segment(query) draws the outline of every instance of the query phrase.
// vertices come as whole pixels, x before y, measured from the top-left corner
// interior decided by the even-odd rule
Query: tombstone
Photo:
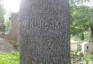
[[[78,47],[78,42],[73,40],[71,40],[71,46],[70,44],[71,49],[70,47],[71,51],[77,51]]]
[[[68,26],[70,26],[69,17],[69,0],[21,0],[20,17],[20,22],[21,20],[20,25],[20,64],[70,64],[70,30],[69,32],[70,27]]]
[[[12,40],[16,42],[18,42],[19,37],[18,39],[19,35],[19,18],[18,13],[11,13],[11,17],[9,18],[11,22],[11,25],[9,33],[4,35],[1,35],[2,38],[6,39],[11,41]]]
[[[11,26],[9,34],[10,38],[18,43],[18,38],[19,40],[18,36],[19,38],[19,13],[11,13],[11,17],[9,18],[11,22]]]
[[[91,43],[89,43],[85,41],[85,43],[84,41],[81,45],[81,51],[84,55],[88,55],[92,53],[92,47]]]
[[[11,43],[17,48],[19,47],[19,13],[11,13],[11,17],[8,19],[11,21],[11,25],[10,30],[8,34],[4,34],[0,35],[0,37],[5,39]]]

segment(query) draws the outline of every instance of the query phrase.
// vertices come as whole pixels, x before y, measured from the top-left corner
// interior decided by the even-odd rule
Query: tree
[[[93,13],[92,10],[93,10],[93,7],[88,7],[87,5],[83,5],[84,2],[86,2],[86,1],[90,1],[90,0],[83,0],[83,1],[82,0],[79,0],[80,3],[82,1],[82,5],[78,4],[77,6],[76,3],[78,3],[78,2],[73,2],[78,0],[71,0],[70,8],[71,7],[71,12],[70,12],[70,15],[71,15],[71,32],[72,34],[76,34],[76,33],[84,32],[85,31],[92,27],[91,26],[93,24],[93,21],[92,21],[93,19],[92,19]],[[92,30],[91,31],[92,31]],[[91,33],[92,33],[92,32]]]
[[[77,34],[82,33],[87,30],[89,29],[89,22],[90,24],[89,18],[88,7],[84,6],[74,6],[76,7],[72,6],[71,7],[71,14],[70,12],[71,16],[70,19],[71,17],[71,33],[73,34]]]
[[[1,4],[0,6],[0,22],[4,20],[4,16],[6,12],[5,11],[5,10]]]
[[[69,28],[70,30],[69,26],[70,22],[69,21],[69,4],[68,0],[21,0],[20,13],[20,22],[21,20],[20,25],[20,64],[70,64],[70,39]]]
[[[71,4],[71,27],[70,25],[71,29],[70,29],[72,34],[74,34],[74,35],[78,33],[79,35],[79,33],[83,33],[84,31],[88,31],[90,29],[91,34],[90,32],[91,35],[92,44],[93,46],[93,17],[92,19],[93,15],[93,7],[89,6],[85,5],[87,6],[83,5],[83,2],[86,2],[84,1],[83,0],[82,5],[78,6],[76,4],[76,2],[75,2]],[[93,52],[93,47],[92,49],[92,54]],[[87,0],[89,1],[91,0]],[[73,1],[72,0],[72,2],[73,2]],[[79,5],[79,4],[78,3],[78,5]]]

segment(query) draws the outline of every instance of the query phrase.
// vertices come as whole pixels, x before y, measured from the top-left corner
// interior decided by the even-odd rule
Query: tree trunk
[[[69,24],[70,24],[69,19],[69,0],[21,0],[20,15],[20,22],[21,20],[20,27],[20,64],[70,64],[70,36],[69,29],[70,31]]]

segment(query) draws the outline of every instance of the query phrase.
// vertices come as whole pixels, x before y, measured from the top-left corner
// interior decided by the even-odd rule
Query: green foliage
[[[83,34],[84,32],[89,30],[90,26],[92,26],[93,25],[93,18],[92,18],[93,17],[93,7],[88,7],[89,6],[79,5],[79,4],[78,5],[75,4],[78,2],[76,0],[71,0],[72,2],[70,3],[70,21],[71,21],[70,32],[71,32],[71,35],[80,35],[80,37],[81,39],[84,40],[85,37],[84,37],[85,35]],[[81,0],[80,0],[81,1]],[[79,6],[78,5],[79,5]],[[91,31],[91,30],[90,31]],[[90,34],[91,34],[91,33]]]
[[[0,5],[0,20],[1,22],[4,18],[5,13],[6,13],[4,8],[2,8],[4,7]]]
[[[92,57],[93,59],[93,55],[90,55],[82,57],[82,61],[86,61],[91,59]]]
[[[13,52],[11,53],[2,53],[4,54],[0,53],[0,64],[19,64],[19,53],[17,52]]]
[[[87,64],[93,64],[93,55],[87,55],[89,56],[85,56],[81,58],[81,61],[85,62]]]
[[[80,36],[81,36],[81,40],[84,40],[84,33],[81,33]]]
[[[88,56],[81,55],[81,52],[80,51],[76,52],[71,52],[71,64],[73,64],[74,61],[74,64],[77,64],[77,62],[83,62],[85,64],[93,64],[93,55],[86,55]],[[78,60],[77,61],[77,59],[78,59]]]
[[[6,13],[6,11],[3,7],[3,6],[0,5],[0,22],[4,20],[5,22],[5,29],[7,34],[10,30],[10,22],[9,17],[9,13]]]
[[[11,14],[7,12],[5,15],[5,25],[6,29],[5,27],[6,31],[6,34],[9,33],[11,25],[11,21],[9,19],[10,15]]]
[[[88,30],[90,25],[89,26],[90,22],[93,22],[89,20],[91,19],[92,20],[90,17],[88,11],[89,13],[89,8],[85,6],[74,6],[76,7],[71,6],[71,27],[70,25],[71,29],[71,34],[81,33],[82,32]],[[91,13],[90,12],[90,14],[91,14]]]
[[[6,19],[5,23],[6,29],[5,27],[6,31],[6,34],[9,33],[10,29],[11,23],[9,19]]]

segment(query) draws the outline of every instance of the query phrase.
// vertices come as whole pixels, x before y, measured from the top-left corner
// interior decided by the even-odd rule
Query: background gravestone
[[[20,22],[21,20],[20,27],[20,64],[70,64],[70,43],[69,26],[70,22],[69,21],[69,1],[67,0],[21,0],[20,15]]]
[[[8,36],[13,40],[17,42],[18,44],[19,31],[19,13],[12,13],[10,18],[11,24],[11,26],[10,31]]]
[[[19,14],[17,13],[11,13],[11,17],[8,19],[11,21],[11,25],[10,30],[8,34],[2,35],[0,37],[2,37],[3,38],[11,41],[12,40],[16,42],[17,43],[18,43],[19,31]]]
[[[12,44],[13,44],[13,45],[17,50],[19,46],[19,14],[17,13],[11,13],[11,17],[8,19],[12,22],[9,24],[11,24],[10,28],[9,33],[6,34],[5,31],[7,30],[4,31],[4,27],[6,26],[2,26],[5,24],[3,23],[4,24],[0,24],[0,29],[3,29],[2,32],[3,30],[4,34],[0,34],[0,37],[7,40],[8,41]]]

